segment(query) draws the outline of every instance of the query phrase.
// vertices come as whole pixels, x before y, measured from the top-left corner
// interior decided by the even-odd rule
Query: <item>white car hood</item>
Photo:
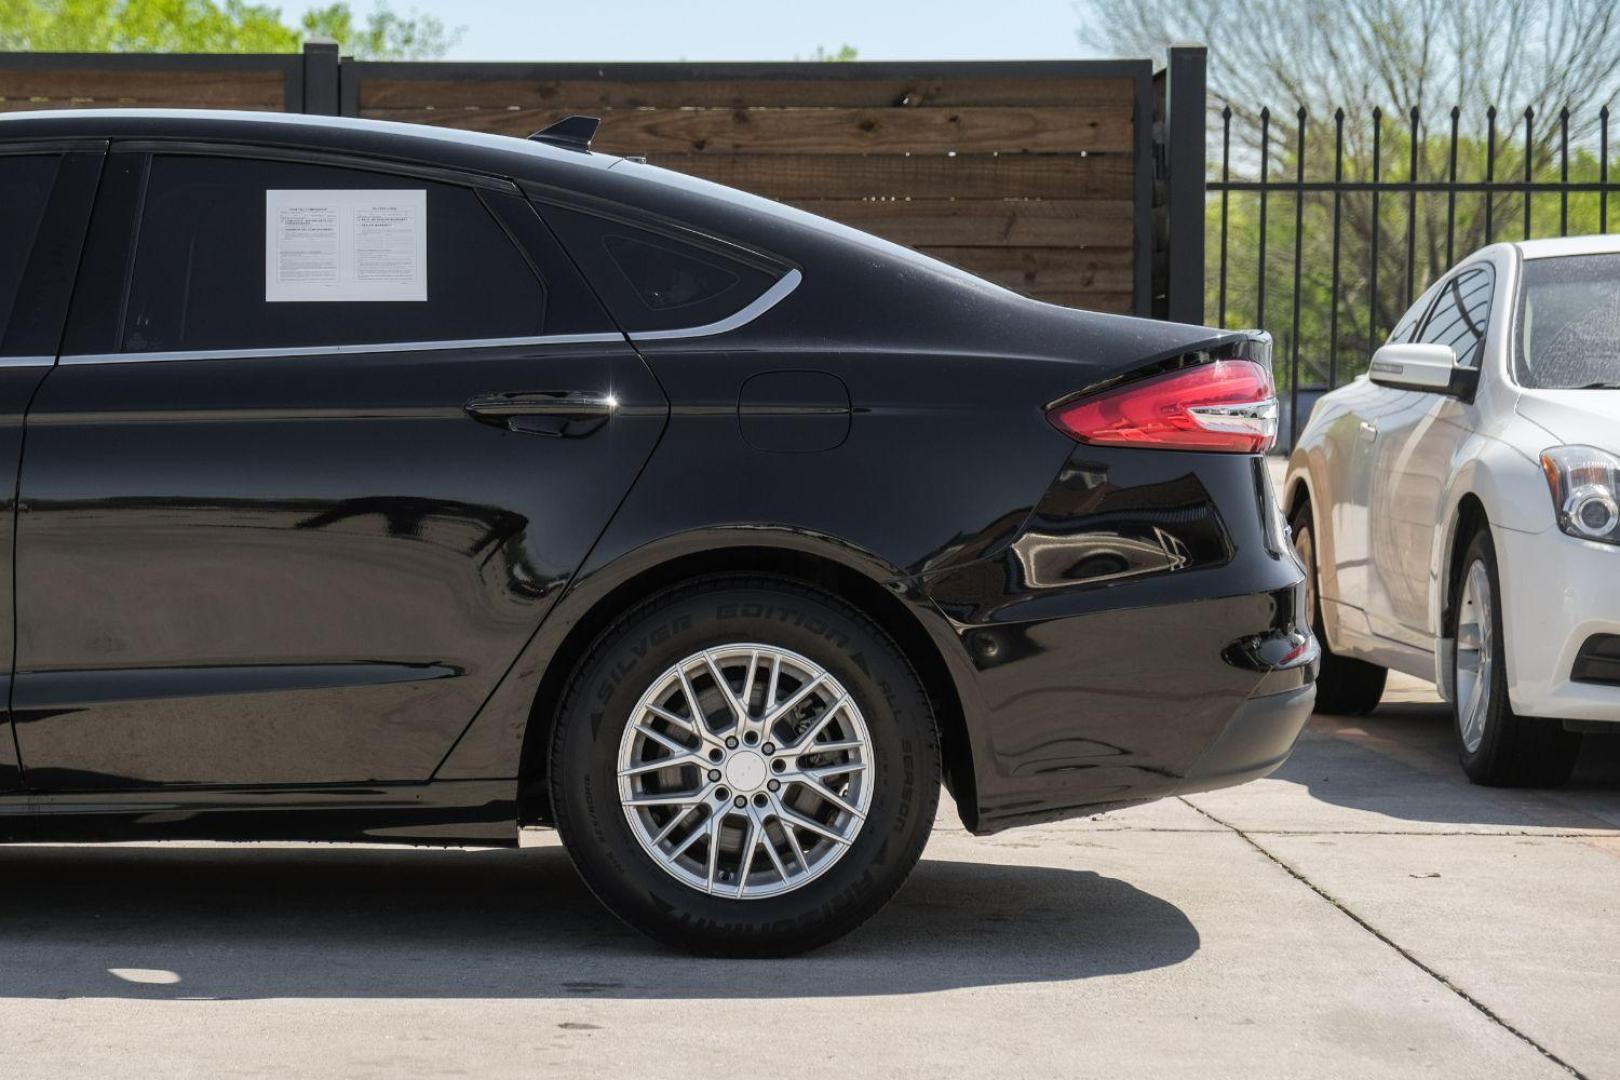
[[[1547,431],[1563,444],[1592,446],[1620,454],[1620,390],[1610,389],[1588,390],[1522,390],[1515,409],[1519,414]]]

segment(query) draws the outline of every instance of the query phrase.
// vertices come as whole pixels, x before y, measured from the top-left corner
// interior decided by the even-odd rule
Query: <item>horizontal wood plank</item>
[[[1130,200],[1133,195],[1133,162],[1128,155],[1042,155],[1024,154],[986,155],[817,155],[783,154],[650,154],[652,164],[774,198],[783,199],[892,197],[986,199],[1015,198],[1060,198]]]
[[[955,109],[926,107],[913,109],[727,109],[602,111],[602,125],[593,146],[605,152],[642,155],[660,152],[789,153],[933,153],[1131,151],[1135,140],[1129,112],[1099,107],[978,107]],[[369,109],[362,112],[367,117],[525,136],[557,118],[553,110],[435,109]]]
[[[275,71],[222,72],[124,71],[66,68],[41,71],[0,67],[0,109],[127,106],[239,108],[281,111],[284,103],[284,77]]]
[[[1026,293],[1104,293],[1129,292],[1133,285],[1133,254],[1131,248],[1038,249],[927,246],[918,250],[1001,285]]]
[[[845,200],[809,199],[791,201],[794,206],[909,246],[1072,247],[1129,247],[1133,234],[1132,204],[1128,201],[939,199],[885,200]]]
[[[1090,106],[1120,109],[1130,115],[1135,87],[1130,78],[1050,77],[837,79],[794,79],[622,80],[606,77],[599,79],[391,79],[362,75],[359,87],[361,110],[477,107],[498,109],[549,110],[559,116],[577,112],[655,108],[861,107]]]

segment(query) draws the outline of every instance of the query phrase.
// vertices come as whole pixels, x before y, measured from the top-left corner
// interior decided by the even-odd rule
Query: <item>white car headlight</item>
[[[1554,505],[1556,517],[1562,532],[1581,539],[1620,544],[1620,456],[1589,446],[1561,446],[1544,450],[1540,459]]]

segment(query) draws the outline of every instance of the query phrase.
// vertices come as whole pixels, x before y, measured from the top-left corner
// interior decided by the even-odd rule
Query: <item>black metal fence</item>
[[[1531,108],[1510,117],[1491,107],[1476,118],[1452,107],[1435,130],[1417,109],[1389,117],[1380,109],[1336,109],[1331,118],[1315,119],[1303,106],[1284,119],[1263,108],[1254,113],[1227,107],[1219,115],[1219,172],[1208,179],[1205,214],[1207,243],[1206,304],[1218,325],[1263,327],[1275,336],[1278,378],[1287,398],[1286,419],[1307,411],[1317,392],[1357,376],[1388,331],[1435,277],[1466,254],[1490,242],[1609,231],[1611,193],[1620,193],[1610,174],[1608,107],[1581,114],[1564,107],[1545,122]]]

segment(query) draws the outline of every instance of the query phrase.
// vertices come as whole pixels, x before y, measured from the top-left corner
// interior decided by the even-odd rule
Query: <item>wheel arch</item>
[[[960,692],[940,649],[898,588],[828,555],[802,547],[753,542],[684,552],[646,565],[614,585],[580,611],[545,664],[530,705],[519,758],[518,811],[520,824],[550,824],[552,817],[548,777],[552,735],[567,687],[595,641],[623,614],[658,592],[705,578],[774,576],[820,589],[851,604],[878,624],[894,641],[918,675],[932,707],[940,740],[944,780],[969,828],[976,813],[973,759]]]
[[[1445,517],[1445,532],[1438,546],[1444,553],[1444,560],[1436,577],[1436,593],[1431,607],[1435,630],[1435,670],[1434,681],[1444,700],[1451,701],[1455,695],[1453,655],[1456,643],[1450,632],[1456,609],[1463,558],[1475,534],[1481,529],[1490,527],[1490,517],[1483,500],[1471,489],[1460,495],[1452,512]]]
[[[1337,651],[1338,612],[1335,606],[1323,604],[1321,598],[1325,595],[1338,596],[1337,582],[1332,557],[1334,539],[1324,529],[1308,464],[1301,464],[1286,476],[1282,506],[1291,529],[1297,514],[1304,510],[1309,513],[1315,566],[1304,568],[1306,573],[1314,575],[1317,601],[1321,622],[1321,632],[1327,648]]]
[[[1286,519],[1291,523],[1297,512],[1306,504],[1315,505],[1308,469],[1302,467],[1285,477],[1282,501]]]

